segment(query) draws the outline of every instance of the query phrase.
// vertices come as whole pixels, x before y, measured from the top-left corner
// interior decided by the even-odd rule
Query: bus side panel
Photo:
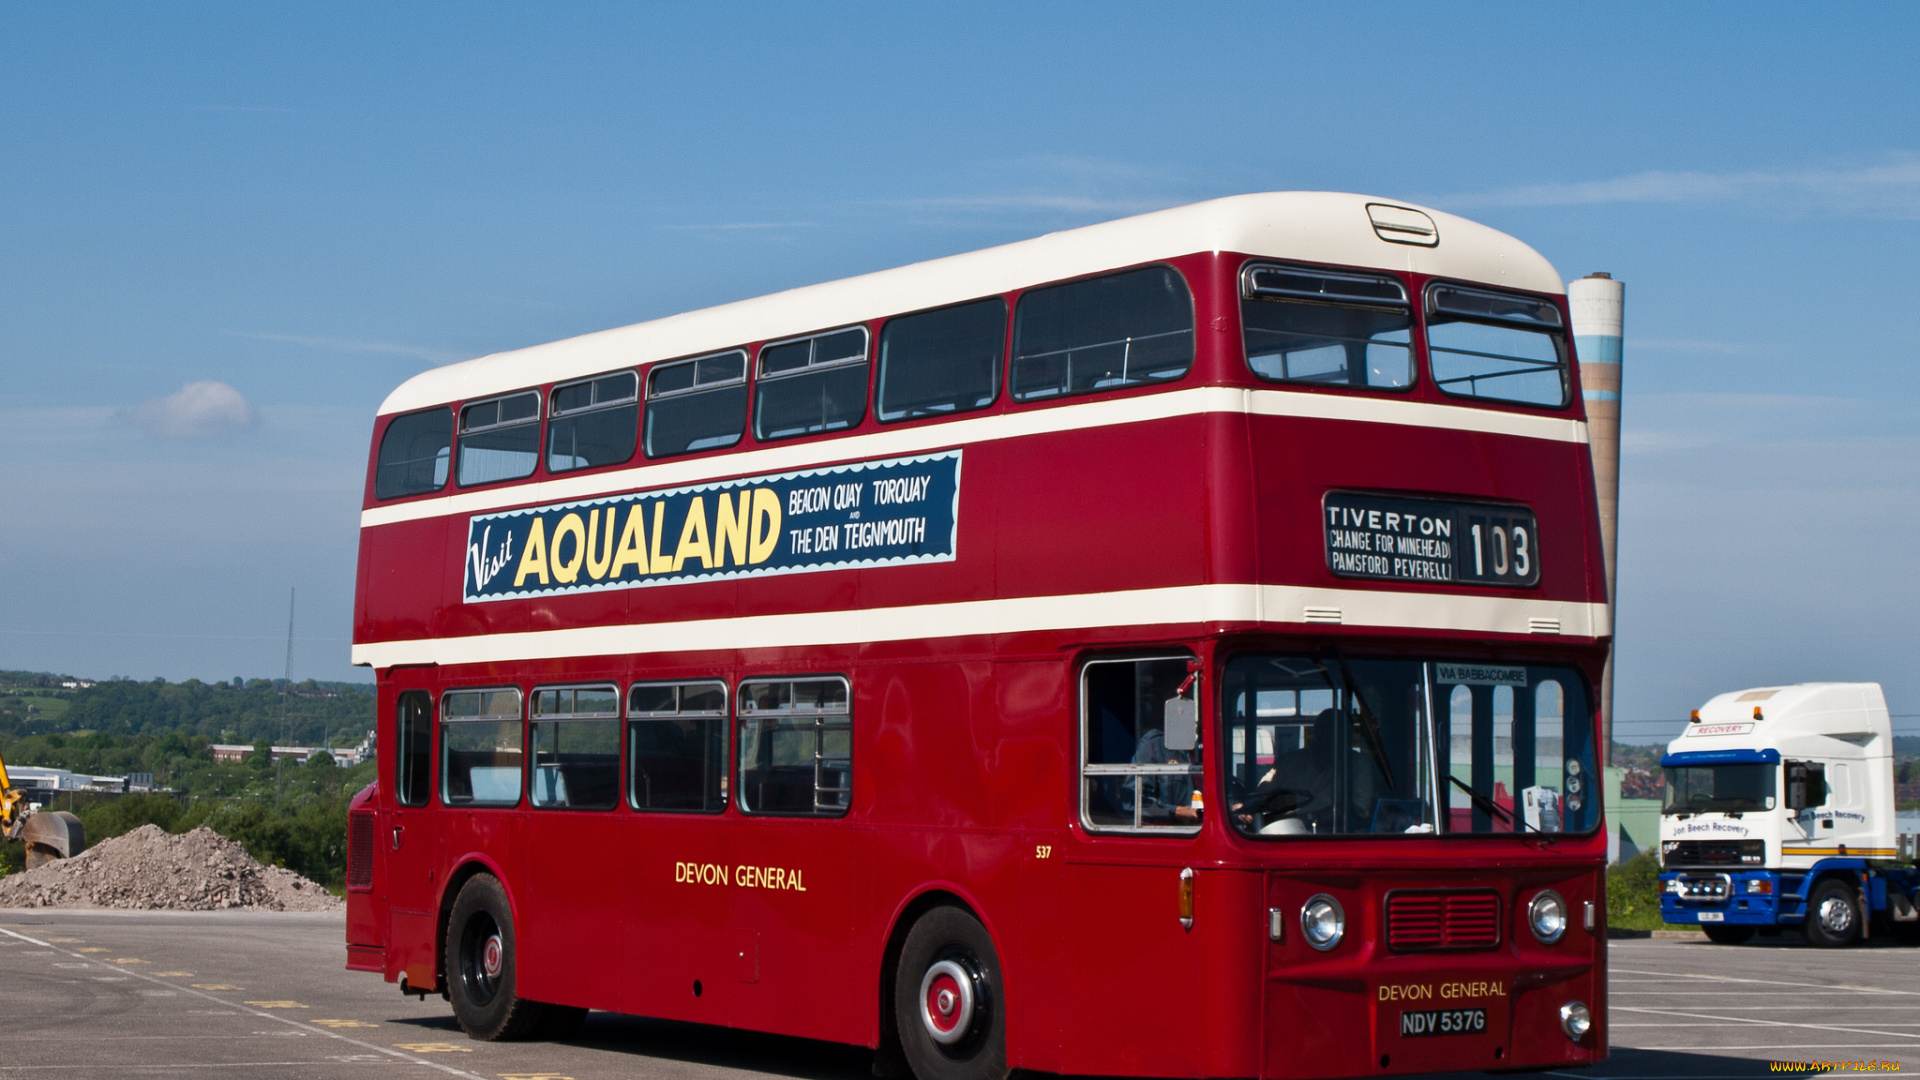
[[[1076,1009],[1062,994],[1066,954],[1065,855],[1074,785],[1063,734],[1070,740],[1069,666],[1061,660],[994,662],[988,683],[981,688],[976,740],[990,768],[994,826],[1016,838],[1021,874],[999,924],[1008,938],[1002,946],[1002,965],[1007,977],[1009,1065],[1054,1073],[1062,1069],[1061,1029]]]
[[[873,1042],[872,979],[874,949],[850,949],[854,906],[861,884],[861,857],[869,840],[847,819],[816,820],[764,818],[738,830],[733,841],[735,857],[731,926],[739,956],[735,1006],[729,1023],[768,1032],[856,1044]]]
[[[633,813],[620,816],[621,837],[611,855],[626,868],[616,923],[601,927],[604,941],[610,927],[619,926],[618,963],[624,974],[609,1002],[632,1014],[711,1024],[727,1024],[757,955],[744,955],[733,929],[734,879],[739,861],[732,854],[740,822],[713,815],[682,813]]]
[[[1182,866],[1203,862],[1197,839],[1133,843],[1107,838],[1069,844],[1064,871],[1067,924],[1070,928],[1064,998],[1075,1005],[1067,1019],[1064,1055],[1075,1073],[1169,1077],[1197,1075],[1196,1043],[1208,1026],[1198,985],[1216,976],[1204,968],[1202,943],[1212,932],[1184,931],[1178,919],[1177,896]]]
[[[989,823],[989,802],[993,788],[991,722],[976,723],[972,707],[974,682],[984,679],[990,665],[984,662],[952,664],[876,664],[863,667],[855,681],[855,805],[860,819],[877,824],[910,824],[922,827],[983,827]]]
[[[621,1001],[627,979],[618,948],[610,947],[622,920],[624,902],[635,890],[631,818],[600,810],[530,809],[525,812],[524,876],[519,890],[522,904],[533,915],[516,923],[521,960],[519,971],[523,995],[536,1001],[603,1008]]]
[[[354,639],[357,643],[432,637],[443,604],[441,564],[449,542],[450,518],[432,518],[390,524],[361,531],[360,566],[364,581],[364,601],[357,615]]]
[[[992,462],[987,479],[1001,493],[994,555],[998,596],[1035,596],[1191,585],[1203,581],[1206,568],[1204,484],[1200,478],[1205,420],[1187,416],[1152,423],[1083,430],[984,445],[968,452]]]

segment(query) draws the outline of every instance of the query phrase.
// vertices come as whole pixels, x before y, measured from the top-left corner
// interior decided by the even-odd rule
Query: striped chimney
[[[1624,284],[1603,271],[1569,283],[1568,298],[1589,431],[1590,447],[1596,481],[1609,607],[1609,625],[1615,624],[1619,472],[1619,439],[1621,403]],[[1601,752],[1603,765],[1610,757],[1613,726],[1613,659],[1610,653],[1601,685]]]

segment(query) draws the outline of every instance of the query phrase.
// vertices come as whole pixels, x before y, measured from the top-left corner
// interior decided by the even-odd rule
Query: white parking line
[[[196,989],[188,989],[140,972],[129,970],[129,974],[144,980],[235,1009],[238,1013],[249,1014],[307,1032],[320,1034],[409,1064],[421,1065],[469,1080],[488,1080],[479,1074],[357,1039],[326,1029],[267,1011],[245,1007]],[[0,926],[0,934],[57,951],[79,959],[86,958],[81,954],[64,949]],[[150,1065],[125,1066],[127,1068],[170,1068],[174,1066]],[[0,1066],[0,1070],[24,1069],[30,1066]],[[93,1065],[84,1068],[100,1069],[123,1067]],[[298,1065],[318,1064],[313,1062],[284,1063]],[[183,1068],[216,1067],[212,1066],[179,1066]],[[258,1063],[279,1066],[283,1063]],[[49,1068],[49,1066],[31,1066],[31,1068]]]
[[[1677,973],[1646,971],[1615,968],[1613,973],[1671,977],[1712,982],[1807,988],[1818,990],[1851,990],[1865,993],[1910,996],[1920,996],[1920,991],[1893,990],[1877,987],[1868,987],[1845,984],[1791,982],[1772,978],[1762,979],[1690,973]]]
[[[1613,1012],[1645,1013],[1660,1016],[1673,1016],[1707,1020],[1727,1021],[1746,1025],[1818,1030],[1825,1032],[1880,1035],[1890,1037],[1920,1039],[1920,1034],[1910,1035],[1899,1032],[1839,1026],[1831,1024],[1801,1023],[1786,1021],[1649,1009],[1626,1006],[1615,1006]]]

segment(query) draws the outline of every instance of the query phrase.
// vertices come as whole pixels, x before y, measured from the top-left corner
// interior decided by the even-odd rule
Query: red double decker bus
[[[1594,486],[1562,283],[1546,260],[1511,237],[1442,212],[1341,193],[1273,193],[1221,199],[456,364],[410,379],[379,409],[366,479],[352,655],[378,675],[380,777],[351,811],[347,964],[449,999],[464,1030],[482,1040],[563,1032],[595,1008],[872,1046],[877,1073],[943,1080],[1002,1077],[1011,1068],[1106,1075],[1296,1077],[1581,1065],[1605,1056],[1601,809],[1596,782],[1596,694],[1609,636]]]

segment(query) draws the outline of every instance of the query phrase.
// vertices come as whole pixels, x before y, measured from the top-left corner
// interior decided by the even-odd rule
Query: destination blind
[[[1537,521],[1526,507],[1332,491],[1323,500],[1322,525],[1329,569],[1339,577],[1424,583],[1533,587],[1539,582],[1539,546]]]

